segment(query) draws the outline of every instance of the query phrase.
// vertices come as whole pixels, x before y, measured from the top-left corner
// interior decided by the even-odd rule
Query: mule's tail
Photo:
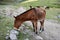
[[[49,9],[51,7],[48,6],[44,6],[45,9]]]

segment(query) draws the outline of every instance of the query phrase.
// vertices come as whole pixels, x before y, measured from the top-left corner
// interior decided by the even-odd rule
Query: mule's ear
[[[38,8],[40,8],[40,6],[35,6]]]
[[[30,7],[31,8],[32,8],[31,4]]]
[[[17,18],[15,16],[12,17]]]

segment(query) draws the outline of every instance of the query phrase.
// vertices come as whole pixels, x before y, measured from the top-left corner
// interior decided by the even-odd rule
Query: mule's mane
[[[29,11],[33,9],[34,9],[36,8],[32,8],[24,12],[17,16],[15,17],[17,17],[24,14]]]

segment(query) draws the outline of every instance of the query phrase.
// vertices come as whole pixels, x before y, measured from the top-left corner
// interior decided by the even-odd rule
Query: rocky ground
[[[41,36],[41,38],[42,36],[44,40],[60,40],[60,30],[59,32],[60,28],[60,24],[54,23],[46,20],[45,23],[45,31],[40,34]]]
[[[23,31],[23,33],[27,33],[34,38],[30,39],[33,40],[60,40],[60,30],[59,32],[60,28],[60,24],[59,24],[46,20],[45,23],[45,27],[44,25],[45,31],[40,33],[39,34],[39,35],[34,34],[32,30],[25,28],[27,29]],[[31,22],[25,22],[29,24],[26,25],[30,25],[31,23],[31,27],[32,26]],[[38,21],[38,28],[40,26]]]

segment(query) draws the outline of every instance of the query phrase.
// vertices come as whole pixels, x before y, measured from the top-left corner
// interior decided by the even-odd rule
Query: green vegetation
[[[25,2],[18,3],[17,6],[20,6],[29,7],[30,5],[34,6],[34,7],[39,5],[40,6],[45,6],[54,7],[58,7],[56,8],[60,7],[60,1],[58,0],[37,0],[37,1]],[[31,0],[29,0],[29,1],[30,1]]]
[[[30,5],[34,6],[41,5],[39,6],[44,6],[55,7],[59,7],[60,9],[60,0],[35,0],[37,1],[33,0],[34,1],[28,0],[0,0],[0,4],[4,5],[7,4],[12,4],[18,7],[21,6],[29,7]],[[28,1],[30,2],[25,2]]]
[[[60,15],[60,9],[56,8],[49,8],[51,9],[45,11],[47,12],[46,15],[46,19],[50,19],[60,21],[60,18],[56,17],[59,15]]]
[[[4,16],[5,15],[0,15],[0,40],[5,40],[5,37],[7,33],[7,31],[12,29],[13,27],[13,22],[12,18]]]

